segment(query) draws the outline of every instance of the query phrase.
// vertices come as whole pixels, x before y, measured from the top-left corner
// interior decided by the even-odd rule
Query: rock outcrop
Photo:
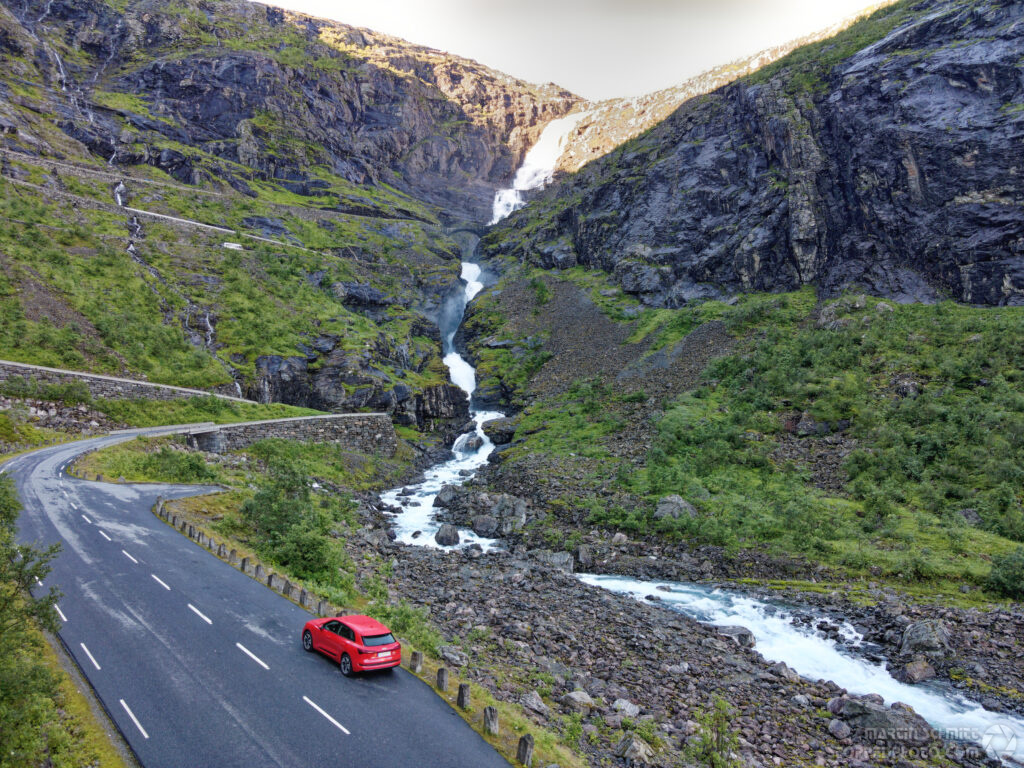
[[[1024,83],[1019,52],[1024,34],[1021,2],[929,0],[919,4],[897,3],[808,52],[803,50],[746,79],[686,103],[657,127],[552,187],[483,240],[485,256],[525,260],[553,270],[582,265],[611,272],[619,286],[648,305],[674,307],[696,298],[719,297],[746,291],[781,291],[812,283],[828,296],[852,286],[900,301],[934,301],[946,296],[974,304],[1024,304],[1024,157],[1019,150],[1024,128]]]
[[[150,164],[189,184],[223,181],[244,192],[260,180],[271,180],[296,195],[333,198],[330,209],[359,214],[377,211],[388,185],[429,203],[454,220],[488,221],[493,192],[507,182],[546,122],[567,112],[579,98],[553,85],[536,86],[509,77],[469,60],[364,29],[236,0],[214,4],[189,0],[168,11],[155,4],[132,0],[121,12],[98,0],[46,4],[45,13],[12,3],[0,48],[18,57],[34,55],[75,98],[47,105],[58,112],[60,129],[105,160],[112,157],[122,164]],[[1,110],[18,134],[18,110]],[[316,168],[345,179],[351,185],[344,190]],[[414,215],[397,204],[391,212],[396,218]],[[65,46],[81,56],[54,59]],[[364,195],[359,188],[381,190],[383,194]],[[204,158],[183,150],[201,148]]]

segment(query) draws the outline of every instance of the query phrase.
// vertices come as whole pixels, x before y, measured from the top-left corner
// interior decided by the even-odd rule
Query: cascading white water
[[[554,169],[562,153],[565,140],[569,133],[586,113],[580,112],[553,120],[546,125],[537,142],[526,154],[522,165],[517,171],[511,188],[498,191],[495,196],[492,208],[492,225],[497,223],[525,204],[522,192],[543,187],[552,180]]]
[[[907,685],[896,680],[881,666],[856,657],[834,642],[796,624],[787,611],[740,594],[689,584],[670,582],[649,582],[617,576],[579,574],[579,578],[586,583],[640,599],[656,595],[664,605],[703,622],[721,626],[744,625],[755,635],[758,650],[767,660],[784,662],[806,678],[831,680],[855,694],[878,693],[890,703],[900,701],[910,705],[947,738],[977,742],[1009,764],[1024,765],[1024,719],[989,712],[948,686],[937,684]],[[455,457],[428,470],[422,482],[407,488],[394,489],[381,495],[383,501],[402,510],[393,518],[397,537],[403,543],[439,547],[433,536],[440,526],[434,519],[433,501],[444,484],[462,485],[485,462],[495,447],[482,430],[483,424],[505,414],[471,409],[476,431],[460,437],[453,446]],[[500,190],[494,198],[492,225],[523,205],[522,192],[548,184],[566,137],[583,114],[577,114],[551,122],[545,129],[537,145],[529,151],[511,189]],[[471,397],[476,388],[475,369],[453,348],[458,322],[443,337],[444,360],[453,383]],[[461,275],[467,304],[482,290],[480,265],[463,261]],[[497,541],[480,537],[470,531],[461,531],[460,548],[477,542],[486,551],[496,547]],[[844,625],[840,633],[853,647],[862,639],[851,625]],[[476,449],[467,448],[473,434],[482,441]]]
[[[741,594],[690,584],[671,582],[651,582],[617,576],[580,574],[579,578],[585,583],[642,600],[655,595],[661,604],[703,622],[719,626],[742,625],[753,633],[758,651],[769,661],[782,661],[806,678],[831,680],[855,694],[878,693],[889,703],[900,701],[909,705],[947,738],[980,743],[995,756],[1024,762],[1024,719],[987,711],[947,685],[939,684],[908,685],[895,680],[883,666],[856,657],[836,643],[794,623],[789,611]],[[842,634],[856,646],[861,638],[854,628],[846,624]]]
[[[454,458],[427,470],[422,482],[406,488],[393,489],[381,495],[382,501],[401,510],[394,518],[393,525],[400,542],[439,548],[434,536],[441,526],[435,519],[433,502],[444,484],[461,485],[485,462],[495,447],[483,430],[483,423],[505,416],[502,412],[477,410],[472,404],[472,395],[476,388],[475,369],[454,349],[454,340],[461,318],[446,331],[442,342],[443,360],[449,370],[451,381],[471,398],[470,412],[476,427],[473,433],[460,436],[453,446]],[[516,175],[512,188],[498,191],[494,198],[492,225],[523,205],[521,192],[543,186],[551,180],[565,138],[583,114],[575,114],[552,121],[545,128],[535,146],[530,149]],[[461,279],[465,282],[464,297],[466,305],[483,289],[480,265],[467,261],[462,261]],[[460,531],[460,548],[478,543],[486,552],[497,545],[496,540],[483,538],[471,531]]]
[[[443,485],[460,485],[485,463],[495,446],[482,430],[486,422],[504,416],[501,412],[476,410],[471,402],[470,411],[475,425],[474,432],[460,436],[453,446],[454,458],[428,469],[423,481],[408,488],[393,489],[381,495],[383,502],[402,509],[394,518],[394,527],[398,540],[404,543],[440,547],[433,537],[441,525],[434,519],[433,502]],[[455,324],[442,340],[443,361],[449,369],[451,381],[471,398],[476,388],[475,370],[454,348],[454,338],[459,325]],[[464,296],[466,304],[483,289],[480,265],[463,261],[461,277],[465,283]],[[496,546],[496,540],[481,537],[471,531],[460,531],[460,548],[478,543],[486,552]],[[470,448],[472,435],[479,439],[479,445]]]

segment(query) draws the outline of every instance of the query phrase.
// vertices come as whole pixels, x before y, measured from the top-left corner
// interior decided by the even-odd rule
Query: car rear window
[[[391,633],[386,633],[386,634],[367,636],[362,637],[364,645],[371,647],[379,646],[394,643],[395,639]]]

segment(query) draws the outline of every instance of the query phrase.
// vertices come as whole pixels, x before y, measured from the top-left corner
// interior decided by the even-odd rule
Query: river
[[[760,655],[771,661],[783,661],[805,678],[831,680],[855,694],[877,693],[889,703],[900,701],[910,705],[946,738],[978,742],[1010,764],[1024,765],[1024,719],[989,712],[945,683],[905,684],[894,679],[882,665],[865,660],[852,651],[860,642],[860,636],[852,626],[842,628],[849,645],[844,647],[794,622],[788,610],[739,593],[695,584],[644,581],[616,576],[579,574],[579,578],[586,583],[639,599],[657,595],[661,604],[697,620],[716,625],[741,625],[753,632]],[[380,498],[388,504],[401,509],[392,521],[399,542],[440,548],[434,537],[441,525],[435,519],[433,500],[445,484],[462,485],[486,462],[494,447],[482,429],[486,422],[504,416],[502,412],[478,410],[471,400],[476,387],[475,370],[453,346],[467,304],[483,289],[480,266],[472,261],[475,242],[464,244],[461,280],[465,288],[439,320],[444,358],[452,382],[470,397],[470,412],[481,444],[470,448],[470,435],[460,436],[453,446],[454,458],[428,469],[421,483],[385,492]],[[581,115],[574,115],[550,122],[533,148],[527,154],[511,188],[499,191],[494,198],[492,225],[526,204],[522,193],[549,184],[565,138]],[[498,540],[481,538],[470,530],[460,530],[459,548],[479,544],[486,552],[500,546]]]

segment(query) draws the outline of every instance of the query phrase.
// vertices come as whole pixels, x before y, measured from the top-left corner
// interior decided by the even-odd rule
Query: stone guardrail
[[[194,449],[215,453],[222,453],[240,449],[260,440],[273,438],[322,443],[328,442],[341,443],[350,448],[366,453],[393,456],[397,448],[398,439],[389,415],[381,413],[333,414],[217,425],[203,425],[184,431],[189,445]]]
[[[213,397],[239,403],[251,403],[255,401],[207,391],[141,381],[137,380],[47,367],[4,360],[0,360],[0,382],[7,381],[18,377],[47,384],[65,384],[79,381],[86,385],[92,397],[110,399],[135,399],[168,400],[196,397]]]

